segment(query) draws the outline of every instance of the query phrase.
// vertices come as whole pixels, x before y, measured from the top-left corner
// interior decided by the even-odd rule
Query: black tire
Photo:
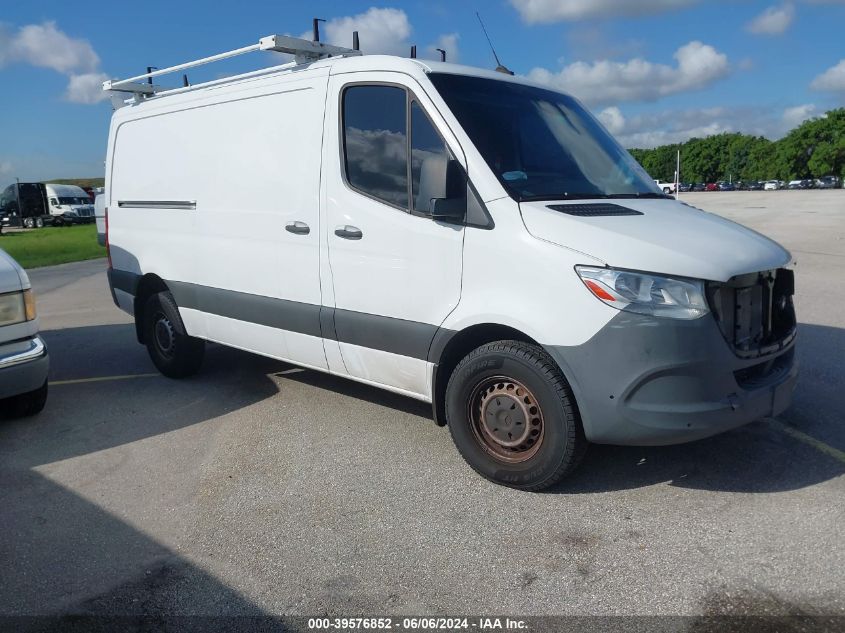
[[[44,226],[44,222],[43,218],[36,218],[35,223],[35,227],[38,228],[43,228]]]
[[[8,418],[14,418],[31,417],[41,412],[45,406],[48,394],[48,382],[45,380],[44,384],[36,390],[22,394],[17,395],[0,402],[0,408],[3,412],[2,415]]]
[[[22,224],[24,229],[25,228],[34,228],[34,222],[32,218],[24,218]]]
[[[468,464],[482,476],[498,484],[527,491],[538,491],[554,485],[576,469],[586,451],[587,444],[572,391],[553,359],[541,347],[518,341],[498,341],[481,346],[470,353],[457,365],[448,382],[445,401],[448,426],[455,445]],[[520,442],[519,446],[501,446],[513,442]]]
[[[60,227],[63,226],[64,222],[63,217],[62,219],[59,215],[58,217],[54,217],[52,221],[52,225],[56,227]]]
[[[142,329],[144,340],[153,363],[162,374],[170,378],[179,379],[194,375],[200,369],[204,356],[205,344],[203,340],[188,336],[171,292],[161,292],[152,296],[147,300],[142,316]]]

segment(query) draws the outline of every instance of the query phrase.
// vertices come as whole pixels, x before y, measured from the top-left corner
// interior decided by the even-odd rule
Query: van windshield
[[[550,90],[504,81],[432,72],[429,77],[474,144],[511,196],[518,201],[609,198],[667,198],[642,168],[574,98]]]
[[[86,205],[91,203],[90,198],[86,197],[59,197],[58,201],[60,205]]]

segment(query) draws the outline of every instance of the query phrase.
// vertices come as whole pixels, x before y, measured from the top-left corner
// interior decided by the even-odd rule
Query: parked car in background
[[[735,191],[736,189],[735,185],[731,183],[726,181],[718,182],[718,191]]]
[[[675,187],[676,187],[675,183],[666,183],[656,179],[654,181],[658,188],[662,190],[664,194],[670,194],[675,193]]]
[[[773,180],[769,180],[764,183],[762,187],[764,191],[772,191],[780,189],[780,185],[779,181]]]
[[[795,190],[805,188],[802,183],[805,181],[799,180],[793,180],[788,182],[788,189],[793,190]]]
[[[703,192],[707,190],[707,185],[704,183],[695,183],[692,188],[693,193],[694,192]]]
[[[745,184],[745,190],[752,191],[761,191],[763,188],[763,183],[758,181],[750,181]]]
[[[840,188],[841,184],[840,179],[836,176],[827,176],[816,180],[816,187],[820,189],[831,189]]]
[[[706,191],[710,192],[715,191],[719,191],[719,184],[717,183],[707,183],[706,186]]]
[[[38,334],[38,322],[34,298],[26,272],[4,251],[0,248],[0,415],[15,417],[35,415],[44,408],[48,391],[47,378],[49,362],[46,346]]]
[[[680,183],[679,186],[679,192],[685,193],[693,190],[693,184],[691,183]]]

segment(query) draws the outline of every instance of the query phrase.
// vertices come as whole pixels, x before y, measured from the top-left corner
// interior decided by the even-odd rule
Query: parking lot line
[[[144,374],[123,375],[113,376],[107,376],[87,378],[55,381],[49,381],[50,386],[57,386],[75,384],[111,381],[128,380],[138,378],[146,378],[159,376],[162,374],[156,373],[148,373]]]
[[[845,452],[829,445],[813,437],[775,419],[767,418],[769,424],[790,436],[800,441],[813,447],[817,450],[845,464]]]

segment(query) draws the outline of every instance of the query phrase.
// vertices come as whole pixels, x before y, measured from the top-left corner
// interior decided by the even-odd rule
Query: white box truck
[[[790,253],[761,234],[669,198],[576,99],[521,78],[458,65],[371,55],[282,36],[269,36],[247,50],[274,50],[297,55],[290,64],[182,88],[161,91],[145,79],[215,59],[203,60],[104,85],[129,97],[113,115],[108,142],[105,196],[110,285],[116,305],[135,316],[137,336],[162,374],[177,379],[198,372],[208,340],[358,381],[432,403],[435,422],[447,426],[460,453],[477,472],[495,482],[529,491],[550,487],[574,469],[589,442],[635,445],[671,444],[706,437],[785,410],[798,372],[794,361],[795,317]]]

